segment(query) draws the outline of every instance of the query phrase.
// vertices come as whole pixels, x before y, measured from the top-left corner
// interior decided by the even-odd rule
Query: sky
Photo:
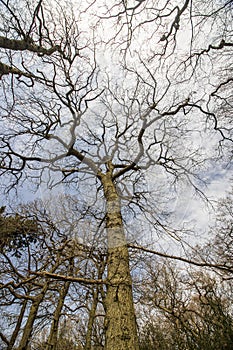
[[[188,98],[194,103],[199,104],[202,108],[211,109],[216,102],[212,97],[208,101],[208,93],[212,91],[218,78],[217,73],[221,67],[227,68],[226,57],[217,53],[211,57],[214,67],[206,54],[199,62],[196,71],[193,70],[197,62],[195,55],[190,62],[186,60],[192,48],[193,55],[210,44],[219,44],[221,37],[228,38],[229,34],[221,24],[221,15],[206,20],[197,14],[190,23],[188,10],[182,18],[176,36],[176,46],[170,43],[165,55],[159,56],[164,48],[164,42],[160,39],[168,33],[174,18],[174,13],[168,14],[174,4],[169,4],[169,8],[159,11],[151,11],[151,7],[162,9],[164,1],[159,2],[160,6],[156,7],[156,1],[146,1],[135,9],[135,1],[128,2],[128,12],[117,15],[123,8],[112,2],[97,1],[95,4],[73,0],[74,10],[77,21],[77,33],[80,33],[79,45],[89,43],[82,53],[92,61],[93,37],[97,43],[96,59],[101,72],[98,77],[99,85],[107,86],[108,82],[113,95],[118,97],[114,100],[109,93],[105,100],[112,106],[113,114],[100,99],[91,103],[89,111],[84,115],[76,134],[77,139],[84,135],[85,123],[95,130],[98,137],[102,135],[101,120],[105,110],[107,123],[113,120],[123,129],[125,124],[125,115],[135,121],[135,128],[130,129],[125,138],[120,155],[131,160],[135,153],[135,140],[131,141],[131,135],[135,135],[141,124],[140,118],[154,99],[161,113],[168,109],[180,104]],[[202,182],[195,180],[208,197],[215,201],[223,197],[230,187],[232,175],[232,167],[227,165],[227,161],[217,157],[216,142],[219,136],[213,129],[213,120],[204,117],[199,110],[193,111],[190,106],[190,114],[185,115],[177,114],[176,118],[163,118],[154,124],[147,132],[145,144],[149,145],[155,133],[157,138],[164,138],[164,148],[168,147],[172,156],[176,158],[180,165],[194,169],[188,161],[189,155],[196,161],[209,157],[207,164],[196,168],[197,175],[206,183],[205,188]],[[213,212],[209,205],[210,213],[203,201],[194,192],[188,181],[176,181],[176,193],[172,187],[172,179],[158,167],[154,167],[146,173],[140,183],[144,182],[144,186],[158,204],[160,213],[170,210],[169,220],[178,228],[189,222],[195,228],[196,232],[205,231],[213,219]],[[48,173],[44,170],[44,177],[35,195],[31,192],[27,183],[19,188],[17,198],[14,194],[10,196],[11,201],[29,200],[39,196],[45,204],[47,193],[67,194],[67,187],[62,184],[52,190],[47,190]],[[79,74],[85,81],[89,63],[79,66],[79,60],[72,69],[73,74]],[[56,136],[70,137],[69,124],[55,132]],[[59,148],[49,141],[43,147],[44,152],[53,150],[58,153]],[[115,128],[108,128],[107,144],[110,148]],[[92,203],[91,182],[87,186],[89,196],[83,196],[82,200]],[[70,11],[67,5],[63,12],[52,11],[54,18],[59,19],[62,14]],[[161,148],[153,145],[150,155],[156,157]],[[30,55],[24,59],[34,67],[38,67]],[[122,106],[121,102],[129,106],[133,98],[134,100],[128,111]],[[61,176],[53,173],[52,181],[59,180]],[[155,118],[158,112],[152,111],[150,118]],[[205,123],[212,131],[202,130]],[[87,151],[88,144],[78,142]],[[46,67],[44,71],[49,76],[52,72]],[[3,190],[6,179],[5,177],[0,185]],[[205,11],[210,12],[207,4],[203,4]],[[137,237],[139,241],[145,240],[139,233]],[[184,129],[181,135],[178,131],[178,126]],[[21,56],[14,55],[15,63]],[[138,212],[137,223],[142,219]],[[68,118],[64,109],[64,121]],[[113,14],[113,18],[101,18],[109,17],[109,13]],[[49,97],[44,95],[46,104]],[[43,97],[43,87],[39,92]],[[0,199],[5,205],[5,197]],[[16,147],[20,148],[20,140]],[[130,26],[135,31],[129,31]],[[27,100],[26,94],[24,98],[26,104]],[[30,153],[35,150],[32,146]],[[8,57],[3,53],[4,59]],[[60,9],[63,3],[59,3]],[[85,12],[79,12],[83,8]],[[81,189],[78,194],[82,195]],[[133,6],[135,13],[133,17]],[[162,17],[158,19],[159,13]]]

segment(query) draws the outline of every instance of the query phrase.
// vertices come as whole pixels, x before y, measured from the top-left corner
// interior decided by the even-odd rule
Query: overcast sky
[[[96,44],[96,59],[100,69],[98,80],[100,85],[106,86],[109,81],[110,88],[117,98],[129,105],[133,98],[139,101],[139,106],[135,103],[130,111],[135,119],[135,130],[129,130],[128,143],[124,150],[124,157],[132,160],[135,153],[135,143],[129,138],[141,125],[141,116],[154,99],[160,112],[181,104],[188,98],[193,103],[197,103],[203,108],[212,108],[216,102],[213,98],[209,99],[209,92],[212,92],[218,79],[217,73],[219,69],[226,68],[229,63],[222,54],[211,57],[212,66],[207,54],[193,74],[193,62],[185,63],[190,52],[194,53],[207,48],[211,44],[218,45],[222,37],[226,38],[228,34],[220,25],[222,16],[205,20],[197,15],[190,21],[188,9],[181,18],[175,39],[176,46],[172,37],[165,55],[159,56],[164,48],[163,36],[167,35],[174,20],[173,12],[168,16],[168,10],[176,4],[181,5],[183,1],[172,2],[160,13],[161,19],[155,20],[159,12],[150,8],[162,8],[165,1],[160,1],[158,6],[155,1],[146,1],[136,8],[137,1],[128,1],[128,12],[119,13],[125,8],[112,2],[107,2],[100,0],[88,7],[89,2],[73,0],[78,28],[81,33],[80,44],[89,42],[89,48],[94,48],[93,40]],[[230,187],[232,173],[232,169],[227,160],[217,157],[216,143],[219,136],[213,129],[213,120],[206,121],[199,109],[197,112],[190,111],[192,118],[177,113],[176,117],[153,124],[146,132],[145,145],[149,145],[155,132],[158,139],[164,133],[165,143],[170,148],[172,156],[179,160],[184,166],[188,166],[187,160],[191,153],[195,161],[209,158],[205,166],[196,167],[195,171],[205,183],[195,181],[195,185],[199,186],[208,198],[215,201],[225,196]],[[212,221],[213,211],[209,208],[197,197],[192,188],[187,182],[178,181],[175,193],[167,183],[168,178],[160,167],[154,167],[144,175],[144,184],[153,198],[153,192],[161,191],[160,197],[161,203],[159,207],[161,211],[169,209],[176,227],[182,226],[187,220],[197,232],[206,231],[208,226]],[[100,98],[92,103],[84,119],[98,136],[102,136],[101,119],[107,110]],[[45,170],[39,189],[35,195],[30,192],[30,186],[26,183],[19,190],[16,199],[15,194],[11,194],[11,200],[24,201],[32,199],[37,195],[46,203],[48,175]],[[116,98],[112,106],[120,127],[125,121],[124,109]],[[69,137],[69,123],[55,132],[57,136]],[[105,141],[110,148],[115,129],[108,128]],[[78,139],[85,134],[85,124],[80,123],[76,135]],[[62,184],[52,191],[56,194],[67,192],[67,188]],[[79,66],[78,62],[73,68],[76,74],[85,70],[87,66]],[[203,12],[209,13],[208,4],[199,2]],[[55,150],[54,145],[48,141],[47,151]],[[54,172],[53,181],[59,181],[60,177]],[[0,184],[2,190],[7,180],[6,176]],[[155,118],[158,112],[152,111],[150,118]],[[112,95],[108,93],[106,99],[111,102]],[[168,196],[166,202],[161,200],[162,195]],[[113,120],[113,114],[109,113],[108,121]],[[68,2],[63,12],[69,12]],[[5,197],[1,197],[1,203],[5,206]],[[184,131],[180,134],[177,132],[178,126]],[[155,156],[160,149],[154,148]],[[206,122],[207,129],[202,128]],[[182,124],[185,117],[185,124]],[[85,12],[80,11],[85,8]]]

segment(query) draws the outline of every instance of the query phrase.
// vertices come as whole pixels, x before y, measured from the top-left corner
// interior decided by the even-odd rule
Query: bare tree
[[[203,271],[191,268],[185,272],[182,267],[175,266],[162,261],[148,261],[144,273],[147,280],[147,285],[141,285],[141,305],[139,312],[142,314],[140,328],[142,349],[152,349],[156,348],[161,349],[213,349],[215,348],[230,349],[233,335],[231,308],[231,303],[232,291],[227,284]]]
[[[224,280],[232,280],[232,275],[233,271],[232,268],[233,264],[232,259],[232,239],[233,217],[233,211],[232,188],[224,198],[220,199],[216,204],[216,215],[214,223],[211,226],[209,232],[210,239],[204,247],[198,247],[200,256],[205,256],[206,261],[213,264],[222,266],[225,268],[221,272],[217,270]]]
[[[24,238],[24,244],[16,245],[14,249],[5,247],[0,254],[1,278],[0,290],[1,296],[0,308],[2,313],[0,332],[3,347],[10,350],[17,346],[17,349],[37,349],[40,342],[44,348],[55,349],[62,347],[61,340],[62,324],[66,321],[73,321],[76,325],[77,339],[83,339],[83,349],[85,342],[88,349],[94,341],[95,336],[93,330],[98,318],[98,313],[106,292],[96,282],[104,283],[102,279],[106,264],[106,254],[99,249],[94,251],[92,245],[80,244],[78,234],[82,239],[81,224],[77,234],[71,229],[81,221],[76,211],[75,223],[69,215],[69,221],[65,222],[65,215],[62,219],[58,212],[60,231],[56,226],[51,220],[51,216],[45,211],[43,202],[37,201],[26,206],[19,207],[17,217],[25,217],[25,222],[32,223],[28,218],[34,217],[33,227],[39,227],[33,241],[30,236]],[[45,340],[39,342],[41,332],[45,332]],[[82,334],[80,322],[85,326]],[[62,212],[61,196],[59,201]],[[67,198],[66,207],[70,204]],[[103,318],[103,311],[101,311],[101,318]],[[70,198],[72,205],[74,199]]]
[[[231,72],[232,62],[231,13],[230,2],[214,2],[207,3],[177,0],[172,6],[169,1],[121,1],[116,4],[95,1],[89,4],[83,3],[78,7],[70,2],[64,6],[62,2],[38,1],[36,6],[29,1],[14,2],[1,0],[3,23],[0,41],[3,102],[1,106],[1,175],[5,177],[6,190],[17,189],[19,185],[29,186],[29,182],[42,189],[44,184],[51,188],[62,186],[65,191],[69,187],[86,207],[94,207],[103,215],[99,225],[89,233],[94,241],[97,236],[106,241],[108,250],[105,308],[106,349],[138,349],[137,330],[134,310],[127,238],[136,241],[138,231],[162,233],[177,239],[179,231],[175,225],[169,226],[169,205],[174,199],[176,187],[182,182],[204,197],[200,176],[213,166],[213,162],[222,160],[223,145],[232,144],[232,130],[228,122],[220,113],[222,101],[228,104],[228,113],[233,110],[227,95],[221,89],[232,84]],[[229,161],[228,148],[224,160],[225,164]],[[51,273],[46,277],[62,278]],[[89,220],[84,208],[84,219]]]

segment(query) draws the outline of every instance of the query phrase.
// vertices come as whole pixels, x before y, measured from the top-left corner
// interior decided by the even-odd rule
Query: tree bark
[[[106,220],[108,247],[108,257],[107,261],[108,275],[108,282],[105,302],[106,306],[105,327],[106,337],[105,350],[139,350],[136,321],[134,309],[132,287],[132,280],[130,274],[129,261],[129,257],[123,225],[121,210],[120,199],[113,181],[111,164],[109,162],[109,169],[106,174],[101,176],[107,206],[106,215]]]
[[[51,47],[49,50],[44,47],[34,44],[33,41],[28,38],[28,40],[21,40],[11,39],[1,36],[0,37],[0,47],[2,48],[9,49],[15,51],[23,51],[27,50],[33,52],[42,54],[46,55],[50,55],[54,53],[55,51],[59,51],[61,47],[57,46]]]
[[[47,291],[48,287],[48,283],[45,283],[45,284],[40,294],[37,295],[34,300],[31,306],[27,320],[20,343],[17,349],[18,350],[27,350],[29,342],[30,342],[31,335],[33,330],[33,326],[35,321],[40,304],[42,301]]]
[[[89,312],[89,317],[88,321],[86,337],[85,341],[85,345],[84,349],[87,350],[91,350],[92,348],[92,335],[94,323],[96,312],[98,301],[98,286],[94,289],[93,294],[93,300],[90,311]]]
[[[20,329],[23,319],[26,309],[28,301],[29,300],[24,300],[21,308],[19,316],[17,321],[16,326],[13,332],[8,345],[7,348],[7,350],[12,350],[14,346],[16,340],[19,333]]]
[[[50,332],[47,344],[45,350],[55,350],[57,347],[58,335],[59,325],[59,321],[61,314],[62,309],[64,305],[64,302],[68,292],[69,288],[71,282],[69,280],[67,283],[66,281],[60,293],[60,296],[54,313],[53,318],[52,324],[50,330]]]

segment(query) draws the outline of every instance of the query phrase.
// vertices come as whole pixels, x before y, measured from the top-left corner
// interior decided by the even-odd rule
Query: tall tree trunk
[[[105,195],[107,207],[106,219],[108,246],[108,257],[107,261],[108,275],[108,282],[105,302],[106,306],[105,326],[106,336],[106,341],[105,350],[139,350],[136,321],[133,302],[132,283],[129,266],[129,257],[123,225],[121,210],[120,199],[113,181],[112,176],[111,164],[109,164],[109,171],[101,177]]]

